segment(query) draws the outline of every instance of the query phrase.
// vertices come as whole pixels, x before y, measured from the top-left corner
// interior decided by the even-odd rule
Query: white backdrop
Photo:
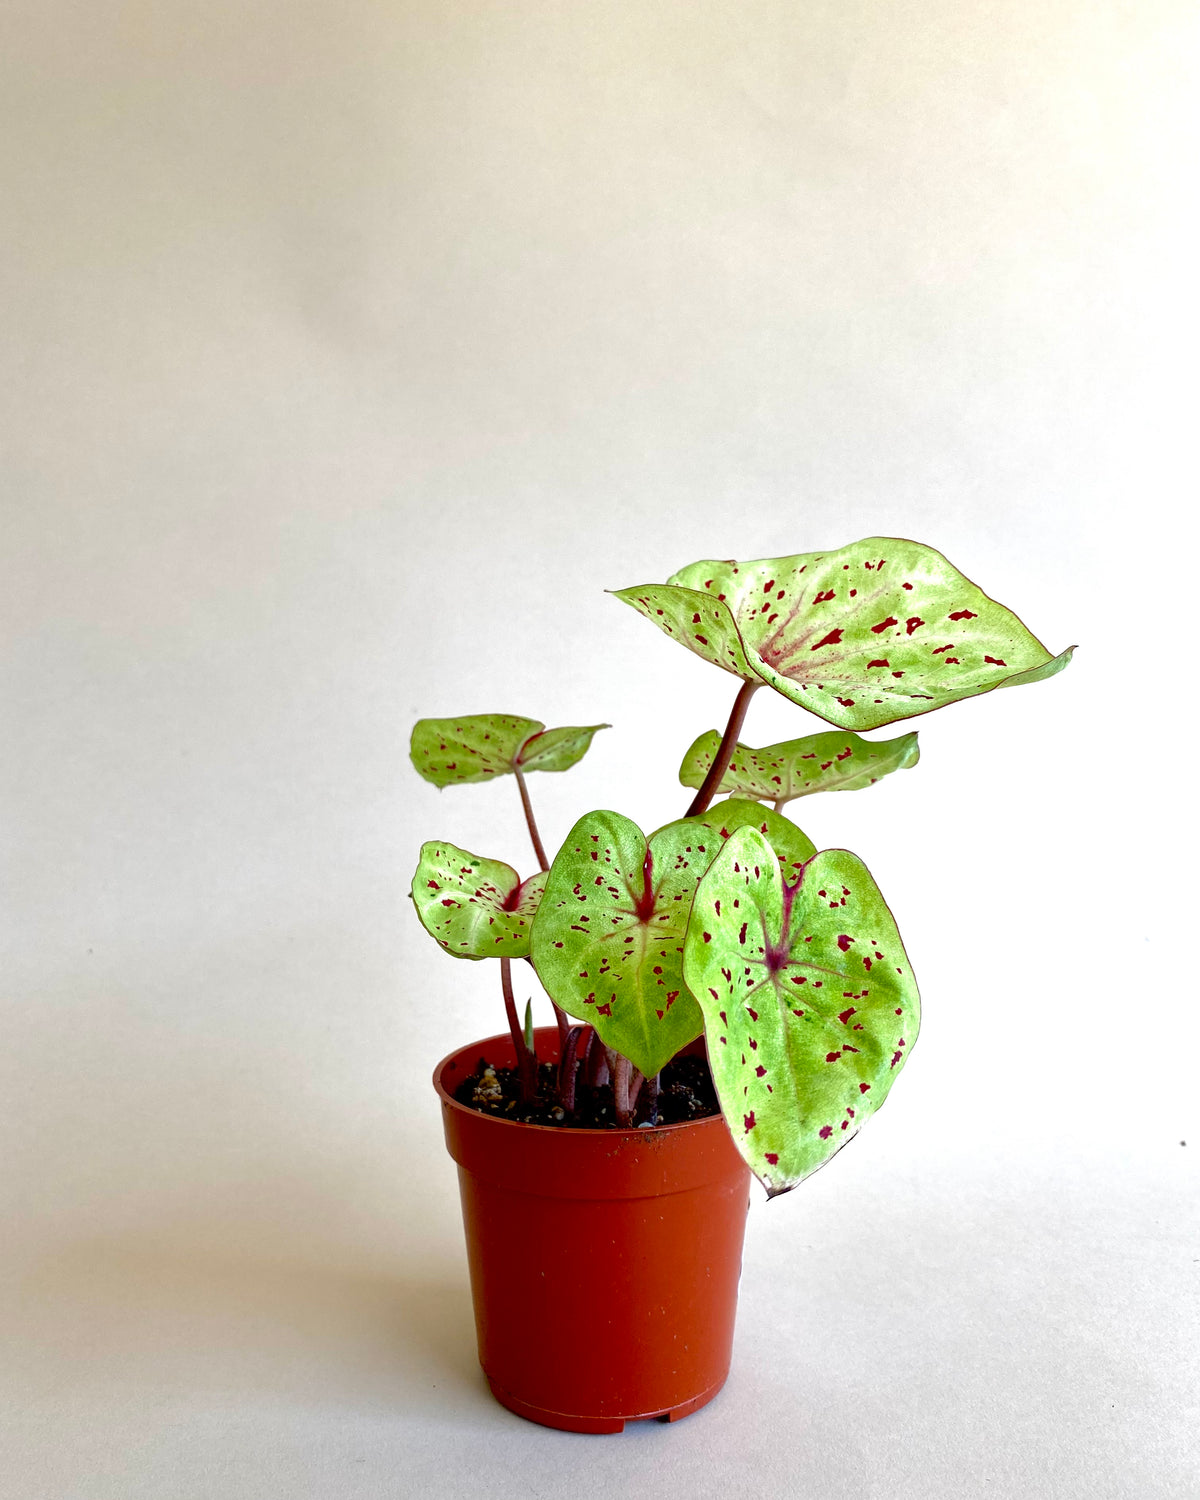
[[[1184,863],[1186,623],[1194,504],[1186,425],[1195,402],[1195,10],[1180,0],[819,3],[375,4],[368,0],[100,6],[45,0],[6,5],[0,63],[3,532],[3,1311],[16,1351],[5,1375],[7,1495],[35,1497],[463,1495],[486,1474],[489,1496],[640,1495],[650,1462],[661,1494],[716,1495],[723,1479],[773,1496],[1196,1496],[1198,1032]],[[825,1174],[751,1216],[736,1371],[722,1399],[684,1424],[596,1442],[540,1431],[491,1405],[474,1364],[455,1189],[427,1076],[440,1054],[504,1024],[491,967],[449,961],[420,930],[405,898],[420,841],[434,835],[531,867],[512,785],[434,791],[406,763],[417,716],[507,710],[558,724],[612,721],[576,771],[530,779],[549,843],[588,807],[615,806],[649,828],[683,812],[677,760],[696,733],[724,722],[735,686],[604,594],[707,556],[759,557],[835,546],[876,532],[932,542],[1055,650],[1081,643],[1064,676],[920,718],[921,765],[865,793],[816,798],[792,811],[819,845],[846,844],[868,861],[896,913],[925,996],[924,1035],[887,1108]],[[758,694],[744,736],[757,745],[821,727],[800,710]]]

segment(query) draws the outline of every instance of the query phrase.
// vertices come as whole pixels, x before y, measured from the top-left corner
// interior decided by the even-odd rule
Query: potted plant
[[[830,551],[748,562],[702,561],[665,581],[615,593],[679,643],[740,680],[726,729],[702,734],[683,756],[679,780],[696,792],[684,815],[648,835],[615,810],[584,813],[550,861],[538,830],[525,778],[575,765],[603,725],[556,728],[505,713],[419,721],[412,734],[412,763],[438,787],[513,775],[529,827],[536,868],[523,877],[510,865],[437,841],[424,844],[411,892],[420,921],[447,952],[466,960],[498,959],[508,1032],[456,1050],[435,1071],[449,1150],[458,1163],[481,1362],[498,1400],[526,1417],[567,1430],[610,1431],[637,1417],[679,1418],[712,1398],[727,1375],[750,1174],[776,1197],[825,1164],[883,1103],[916,1039],[921,1018],[918,987],[890,910],[864,863],[847,849],[818,850],[783,809],[816,792],[858,790],[918,761],[917,733],[873,741],[860,735],[988,691],[1038,681],[1064,669],[1074,648],[1053,657],[1012,612],[986,595],[931,546],[878,536]],[[750,699],[764,684],[824,720],[831,729],[755,750],[739,740]],[[554,1006],[555,1026],[539,1028],[517,1010],[512,964],[530,962]]]

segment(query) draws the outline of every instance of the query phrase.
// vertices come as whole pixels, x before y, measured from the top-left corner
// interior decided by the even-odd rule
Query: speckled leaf
[[[588,750],[595,732],[610,726],[605,723],[590,726],[554,728],[532,735],[518,751],[517,763],[523,771],[563,772],[577,763]]]
[[[447,842],[428,842],[422,845],[420,861],[412,883],[412,898],[422,924],[446,951],[460,958],[522,958],[529,954],[531,926],[546,882],[546,872],[539,872],[522,883],[516,871],[505,863],[476,856]]]
[[[656,850],[633,822],[611,811],[595,811],[584,816],[574,826],[552,864],[532,936],[531,955],[540,980],[550,996],[571,1015],[593,1024],[606,1045],[617,1049],[649,1077],[702,1030],[702,1015],[681,977],[684,932],[697,878],[688,864]]]
[[[595,1025],[604,1043],[623,1053],[649,1077],[702,1030],[702,1017],[680,976],[682,946],[692,899],[699,879],[734,830],[750,825],[771,841],[781,869],[793,878],[816,848],[793,822],[747,799],[731,799],[702,817],[675,821],[647,837],[629,820],[610,812],[592,812],[575,824],[553,864],[532,942],[532,959],[545,989],[565,1011]]]
[[[789,1189],[826,1162],[882,1103],[918,1034],[920,998],[895,923],[870,873],[856,856],[841,849],[823,851],[805,865],[795,886],[785,886],[769,846],[757,831],[749,827],[734,834],[699,883],[685,945],[684,973],[704,1013],[709,1055],[721,1105],[737,1147],[772,1196]]]
[[[410,755],[414,767],[427,780],[442,788],[454,784],[484,781],[516,771],[565,771],[585,754],[596,731],[609,726],[566,727],[547,730],[542,722],[514,715],[490,714],[444,719],[421,719],[412,731]]]
[[[889,741],[871,742],[849,731],[830,731],[757,749],[738,743],[716,792],[755,797],[782,803],[819,792],[866,788],[890,772],[915,765],[919,759],[918,738],[915,730]],[[722,736],[715,730],[699,736],[685,755],[678,777],[684,786],[700,788],[717,753]]]
[[[791,700],[843,729],[870,730],[1002,686],[1037,681],[1066,667],[1073,647],[1054,658],[1011,611],[988,597],[933,548],[905,539],[872,537],[837,550],[750,562],[704,561],[687,566],[663,584],[616,591],[618,596],[692,651],[746,680],[766,682]]]
[[[680,866],[686,863],[690,867],[693,883],[697,882],[730,837],[740,828],[752,826],[764,835],[773,848],[785,879],[794,880],[800,869],[817,851],[811,840],[789,819],[746,798],[732,797],[697,817],[685,818],[664,826],[651,835],[651,844],[660,865],[665,858]]]

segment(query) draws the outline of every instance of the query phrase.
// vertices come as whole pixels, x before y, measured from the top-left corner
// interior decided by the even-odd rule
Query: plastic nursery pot
[[[677,1420],[711,1401],[724,1384],[729,1370],[750,1176],[721,1116],[651,1129],[608,1130],[557,1128],[517,1123],[486,1115],[455,1102],[453,1092],[485,1056],[494,1066],[511,1067],[515,1061],[512,1039],[506,1034],[459,1048],[435,1069],[447,1146],[458,1168],[480,1362],[496,1400],[521,1416],[553,1428],[592,1433],[621,1431],[627,1420]],[[556,1027],[536,1030],[538,1060],[556,1062],[560,1050]]]

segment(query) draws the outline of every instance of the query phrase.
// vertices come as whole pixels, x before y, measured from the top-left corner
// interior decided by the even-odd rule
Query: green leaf
[[[422,777],[438,786],[484,781],[517,771],[564,771],[577,762],[586,752],[595,733],[608,725],[546,729],[540,721],[512,715],[488,714],[445,719],[419,719],[412,732],[410,754],[413,765]]]
[[[802,867],[817,851],[811,840],[789,819],[746,798],[732,797],[699,816],[677,820],[656,831],[649,839],[657,860],[687,861],[692,873],[694,886],[734,832],[748,826],[756,828],[773,847],[784,879],[794,880]]]
[[[605,1045],[616,1048],[647,1076],[653,1076],[680,1048],[700,1034],[704,1021],[683,981],[681,971],[683,939],[696,879],[689,864],[655,858],[654,850],[634,823],[614,812],[596,811],[578,820],[553,862],[532,936],[531,953],[536,971],[548,994],[568,1013],[593,1024]]]
[[[918,738],[915,730],[889,741],[870,742],[851,732],[830,731],[757,749],[738,743],[716,792],[755,797],[782,803],[819,792],[866,788],[890,772],[915,765],[919,759]],[[723,739],[718,731],[709,731],[697,738],[685,756],[678,776],[683,786],[700,788]]]
[[[796,825],[751,801],[730,800],[704,817],[675,821],[646,838],[633,822],[608,810],[589,813],[574,826],[552,864],[532,936],[531,957],[542,984],[557,1004],[570,1014],[595,1025],[603,1042],[625,1056],[650,1077],[703,1029],[702,1016],[681,975],[683,941],[692,900],[699,878],[730,834],[747,824],[777,843],[782,866],[795,873],[816,850]]]
[[[582,727],[564,727],[546,730],[531,736],[520,749],[517,759],[518,766],[524,771],[562,772],[577,763],[587,751],[596,732],[610,726],[605,723]]]
[[[459,958],[520,958],[529,955],[531,926],[546,883],[546,872],[539,872],[522,883],[515,869],[503,862],[482,858],[445,841],[424,843],[410,893],[423,926],[446,951]]]
[[[906,539],[872,537],[826,553],[811,553],[751,562],[703,561],[681,569],[664,584],[619,590],[616,595],[690,650],[747,681],[766,682],[794,702],[843,729],[870,730],[1003,686],[1035,681],[1068,665],[1070,649],[1055,659],[1011,611],[988,597],[935,549]]]
[[[738,1149],[772,1196],[789,1189],[826,1162],[882,1103],[917,1036],[920,1016],[918,991],[893,917],[865,865],[847,850],[826,850],[807,862],[795,886],[785,887],[769,845],[756,830],[747,827],[733,835],[700,882],[685,943],[684,974],[704,1013],[709,1056],[721,1106]]]

